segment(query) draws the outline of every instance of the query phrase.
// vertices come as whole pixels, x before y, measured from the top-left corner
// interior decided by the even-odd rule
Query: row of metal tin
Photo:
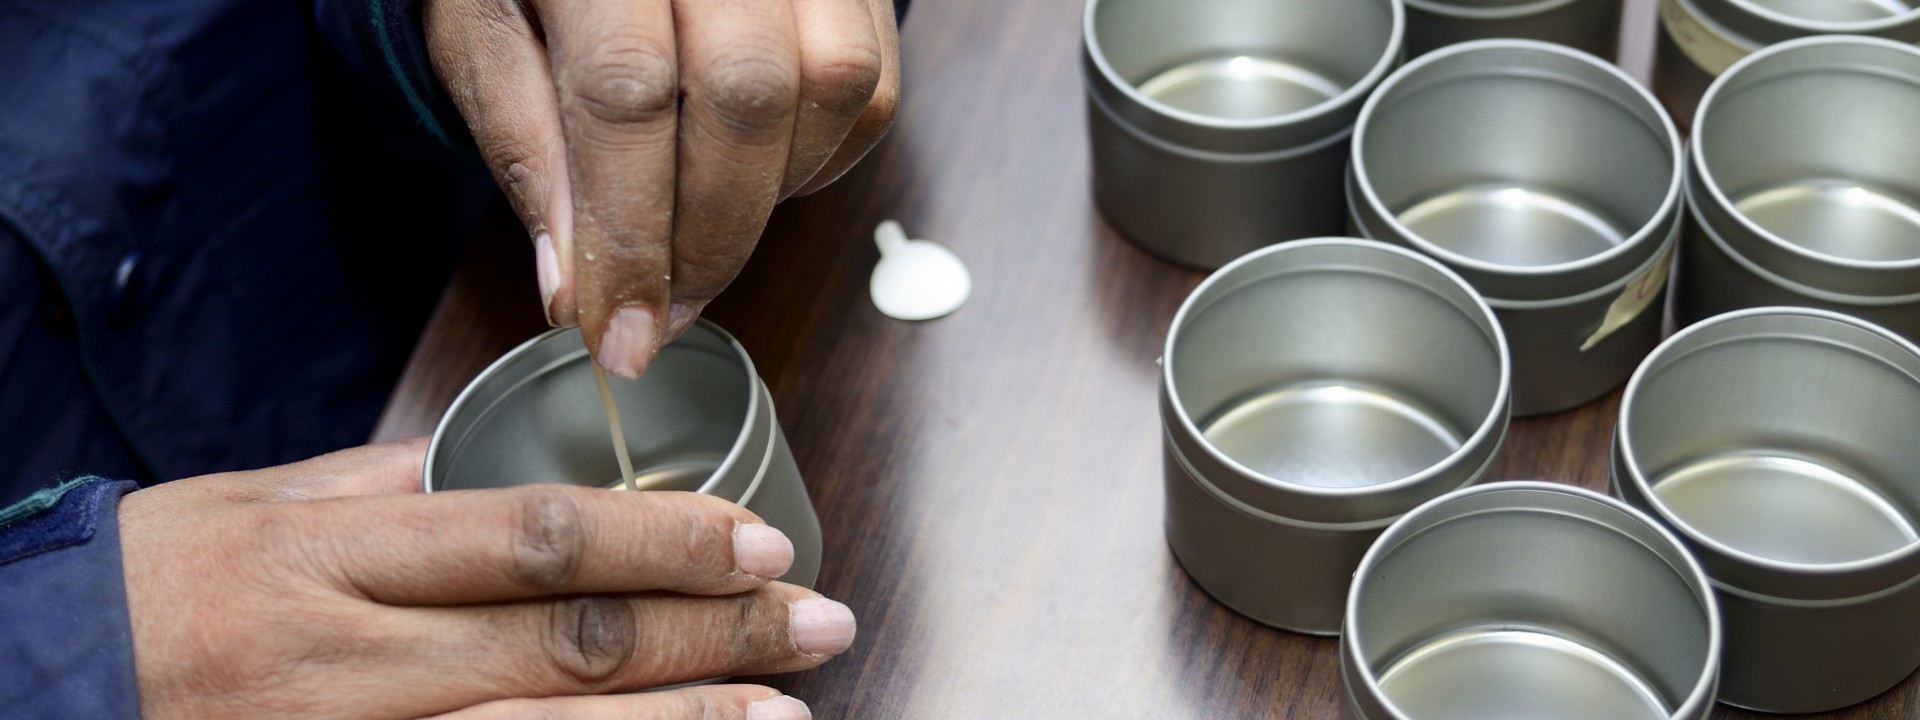
[[[1656,95],[1582,47],[1608,52],[1617,34],[1618,0],[1447,3],[1419,0],[1089,0],[1084,31],[1095,200],[1116,230],[1154,253],[1185,265],[1220,268],[1189,296],[1168,331],[1162,381],[1168,542],[1198,584],[1233,609],[1267,624],[1312,634],[1339,634],[1351,716],[1704,718],[1715,700],[1776,713],[1830,710],[1871,698],[1920,668],[1920,350],[1909,339],[1920,335],[1920,146],[1910,130],[1920,113],[1920,49],[1880,37],[1920,40],[1920,11],[1866,1],[1668,0],[1662,5]],[[1543,483],[1496,483],[1509,417],[1566,410],[1604,395],[1627,381],[1611,457],[1614,498]],[[1678,333],[1661,342],[1670,281]],[[1686,144],[1667,110],[1684,113],[1693,134]],[[1508,33],[1567,43],[1506,39],[1448,42]]]

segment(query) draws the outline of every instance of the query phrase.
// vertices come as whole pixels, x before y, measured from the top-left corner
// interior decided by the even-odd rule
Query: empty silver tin
[[[1342,233],[1340,182],[1347,144],[1362,100],[1399,60],[1404,22],[1403,0],[1088,0],[1083,21],[1083,64],[1087,93],[1094,201],[1109,223],[1121,234],[1161,258],[1192,267],[1215,268],[1255,248],[1286,240]]]
[[[1810,36],[1839,34],[1877,36],[1909,43],[1920,41],[1920,8],[1911,0],[1661,0],[1652,74],[1654,91],[1683,129],[1692,125],[1697,104],[1713,80],[1746,56],[1767,45]]]
[[[1362,720],[1479,720],[1489,718],[1554,718],[1560,720],[1705,719],[1713,704],[1722,636],[1720,617],[1706,576],[1678,539],[1645,514],[1605,496],[1569,486],[1536,482],[1501,482],[1461,490],[1426,503],[1391,526],[1370,549],[1354,575],[1341,642],[1341,666],[1347,692],[1346,717]]]
[[[772,399],[743,348],[720,327],[702,320],[675,342],[663,348],[641,379],[631,381],[609,376],[641,490],[697,491],[735,502],[784,532],[794,545],[795,561],[782,581],[810,587],[817,577],[821,555],[821,531],[801,477],[774,414]],[[426,492],[548,483],[614,487],[621,481],[603,407],[578,328],[550,330],[511,351],[487,368],[459,395],[435,430],[425,463]]]
[[[1622,0],[1405,0],[1407,7],[1406,47],[1409,59],[1454,43],[1491,38],[1522,38],[1558,43],[1602,57],[1612,57],[1616,55],[1622,10]]]
[[[1715,83],[1704,100],[1690,150],[1687,188],[1690,215],[1676,282],[1676,317],[1684,324],[1734,309],[1771,305],[1815,306],[1855,315],[1915,338],[1920,336],[1920,142],[1915,142],[1914,118],[1920,117],[1920,48],[1884,40],[1853,37],[1822,37],[1782,43],[1748,57]]]
[[[1165,434],[1166,532],[1172,552],[1199,585],[1229,607],[1262,623],[1313,635],[1337,633],[1350,576],[1368,545],[1393,520],[1424,501],[1494,474],[1507,427],[1509,374],[1504,341],[1491,311],[1463,281],[1440,265],[1407,250],[1361,239],[1314,239],[1276,245],[1253,252],[1215,272],[1187,298],[1172,322],[1162,360],[1161,416]]]
[[[1816,712],[1851,705],[1883,692],[1920,666],[1920,472],[1920,349],[1883,329],[1847,316],[1809,308],[1761,308],[1718,316],[1676,334],[1653,353],[1629,383],[1615,437],[1612,478],[1618,494],[1670,525],[1698,558],[1717,589],[1727,630],[1721,701],[1768,712]]]
[[[1496,311],[1513,354],[1513,410],[1516,415],[1546,414],[1584,404],[1619,386],[1660,339],[1667,279],[1681,223],[1683,155],[1678,133],[1654,99],[1623,72],[1594,56],[1550,43],[1505,39],[1456,44],[1424,56],[1395,71],[1363,107],[1353,143],[1348,192],[1353,223],[1361,235],[1417,249],[1465,278]]]

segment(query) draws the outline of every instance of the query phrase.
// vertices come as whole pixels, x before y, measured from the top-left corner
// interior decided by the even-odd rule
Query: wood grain
[[[825,192],[781,208],[742,277],[708,313],[742,340],[774,392],[777,409],[820,514],[828,555],[819,589],[855,608],[861,637],[850,653],[816,670],[766,680],[810,703],[819,718],[1115,718],[1332,717],[1342,694],[1335,642],[1274,631],[1224,610],[1186,577],[1164,546],[1155,364],[1172,312],[1203,276],[1158,262],[1114,235],[1091,208],[1078,53],[1080,0],[919,0],[905,31],[907,103],[893,136],[850,176]],[[504,216],[476,245],[420,346],[378,432],[381,439],[427,433],[462,385],[496,356],[544,327],[535,308],[528,245]],[[865,298],[874,224],[887,217],[902,219],[910,234],[946,243],[969,263],[976,283],[972,302],[949,318],[913,325],[883,318]],[[1620,398],[1618,392],[1577,411],[1514,423],[1506,448],[1508,477],[1560,481],[1605,491],[1608,441]],[[1892,719],[1920,715],[1920,687],[1911,679],[1879,699],[1826,717]],[[1623,66],[1644,78],[1652,28],[1652,1],[1632,0]],[[1762,717],[1720,707],[1718,718]]]

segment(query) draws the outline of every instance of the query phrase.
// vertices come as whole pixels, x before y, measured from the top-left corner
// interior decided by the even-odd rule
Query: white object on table
[[[958,309],[969,297],[971,290],[970,274],[962,261],[949,249],[928,240],[909,240],[899,222],[890,219],[879,223],[874,236],[882,256],[871,277],[870,293],[876,308],[889,317],[911,321],[929,320],[947,315]]]

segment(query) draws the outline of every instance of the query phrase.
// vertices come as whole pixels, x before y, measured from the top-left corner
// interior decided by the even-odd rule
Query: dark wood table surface
[[[818,590],[850,604],[859,619],[859,640],[847,654],[816,670],[764,680],[810,703],[818,718],[1315,718],[1336,716],[1341,690],[1335,640],[1292,635],[1247,621],[1212,600],[1183,574],[1164,543],[1155,361],[1173,312],[1204,274],[1161,263],[1116,236],[1091,207],[1078,50],[1081,0],[917,0],[904,32],[906,103],[893,135],[842,183],[779,210],[746,271],[707,314],[739,337],[774,393],[777,411],[820,515],[827,554]],[[503,211],[475,241],[421,341],[376,433],[377,440],[427,434],[464,384],[501,353],[542,330],[528,242]],[[954,249],[972,268],[975,294],[956,315],[917,325],[884,318],[866,298],[874,225],[886,217]],[[1506,446],[1506,477],[1560,481],[1605,492],[1608,441],[1620,400],[1618,392],[1573,412],[1514,422]],[[1911,678],[1878,699],[1825,717],[1906,719],[1920,715],[1920,685]],[[1630,0],[1623,66],[1645,78],[1653,29],[1652,0]],[[1721,707],[1716,717],[1763,717]]]

